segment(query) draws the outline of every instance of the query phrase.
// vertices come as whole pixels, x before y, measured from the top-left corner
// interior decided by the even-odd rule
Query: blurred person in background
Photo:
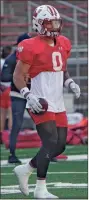
[[[4,48],[3,46],[1,53],[0,65],[0,69],[2,72],[3,65],[6,58],[9,54],[11,54],[12,51],[12,47],[10,46],[5,46]]]
[[[4,131],[7,118],[8,116],[8,129],[10,130],[12,126],[12,117],[11,104],[11,100],[9,95],[10,93],[10,82],[6,83],[7,82],[0,82],[0,141],[2,144],[2,132]],[[1,79],[3,67],[5,60],[11,53],[12,51],[12,47],[10,46],[6,46],[2,48],[0,63],[0,79]]]
[[[8,162],[11,163],[21,163],[21,162],[17,157],[15,153],[16,147],[16,143],[17,137],[21,128],[21,127],[23,120],[23,116],[26,105],[26,99],[24,99],[21,95],[19,91],[16,87],[13,82],[13,74],[16,64],[17,60],[16,55],[17,50],[15,49],[13,53],[5,60],[2,72],[2,81],[6,82],[8,85],[8,82],[11,82],[11,90],[10,94],[11,98],[12,114],[12,127],[9,140],[9,144],[10,154],[8,158]],[[14,47],[17,48],[17,46],[21,41],[25,39],[29,39],[30,37],[31,36],[27,33],[22,33],[17,39],[17,41]],[[26,79],[24,80],[29,83],[27,85],[30,90],[30,82],[28,82],[29,77],[25,77]]]
[[[36,8],[33,15],[33,19],[32,23],[34,31],[38,32],[38,36],[21,42],[18,46],[18,61],[14,73],[13,79],[16,86],[20,92],[23,97],[27,100],[27,106],[29,113],[35,122],[37,131],[40,138],[42,142],[42,146],[39,151],[28,163],[15,167],[14,171],[18,179],[21,192],[25,195],[29,195],[28,181],[30,176],[35,168],[37,169],[37,177],[36,186],[34,192],[34,198],[43,199],[54,199],[59,198],[48,191],[46,185],[46,178],[49,165],[52,158],[56,156],[61,154],[65,149],[67,133],[67,127],[68,125],[63,95],[63,84],[66,88],[70,88],[74,94],[76,98],[80,98],[80,88],[74,81],[70,76],[67,67],[67,60],[70,55],[71,48],[71,44],[70,40],[61,34],[62,24],[62,20],[59,13],[53,6],[47,5],[43,5]],[[39,98],[44,98],[48,103],[48,110],[44,114],[40,114],[43,110]],[[24,76],[29,73],[31,80],[31,90],[28,89],[24,80]]]

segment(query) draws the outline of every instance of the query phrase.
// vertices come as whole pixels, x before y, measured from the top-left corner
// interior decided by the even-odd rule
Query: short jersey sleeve
[[[33,55],[31,46],[28,39],[25,40],[19,43],[18,48],[17,46],[17,50],[16,57],[17,55],[17,60],[20,60],[27,64],[31,65],[33,60]]]
[[[65,38],[65,45],[67,53],[67,58],[70,56],[71,52],[71,48],[72,48],[70,40],[67,38]]]
[[[61,35],[60,37],[59,35],[59,40],[64,49],[65,49],[67,58],[70,56],[71,52],[72,44],[71,46],[71,41],[66,37]]]

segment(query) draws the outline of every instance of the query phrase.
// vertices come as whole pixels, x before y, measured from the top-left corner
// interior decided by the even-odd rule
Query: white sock
[[[38,179],[36,183],[36,187],[39,187],[44,188],[45,187],[46,189],[46,179],[40,180]]]
[[[35,170],[34,169],[29,163],[29,162],[25,164],[26,167],[28,172],[31,171]]]

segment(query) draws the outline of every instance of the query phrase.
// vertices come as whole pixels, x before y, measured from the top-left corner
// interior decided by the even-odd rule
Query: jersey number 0
[[[59,52],[54,52],[52,53],[52,57],[53,69],[56,71],[60,71],[61,70],[63,65],[61,53]],[[58,61],[57,59],[58,57]],[[59,63],[59,64],[58,65],[58,63]]]

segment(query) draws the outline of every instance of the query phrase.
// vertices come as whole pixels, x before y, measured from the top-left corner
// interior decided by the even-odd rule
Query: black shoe
[[[10,155],[8,159],[8,163],[14,163],[12,164],[16,163],[21,164],[21,161],[14,155]]]
[[[56,157],[55,157],[51,159],[51,162],[57,162],[58,161]]]

